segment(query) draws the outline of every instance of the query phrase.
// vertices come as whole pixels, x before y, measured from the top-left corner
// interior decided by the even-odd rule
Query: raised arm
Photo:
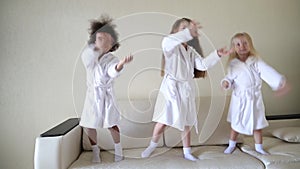
[[[133,60],[133,56],[131,55],[125,57],[121,60],[120,61],[117,65],[115,69],[117,70],[115,71],[121,71],[122,70],[124,65],[132,61]]]
[[[194,49],[193,52],[196,56],[197,55],[195,58],[195,67],[196,69],[204,71],[215,65],[220,59],[220,58],[228,55],[233,52],[233,49],[227,50],[226,48],[223,48],[216,50],[213,52],[208,56],[204,58],[200,57],[199,56],[199,55]]]
[[[195,57],[195,68],[198,70],[204,71],[215,65],[220,59],[220,57],[218,55],[216,50],[213,52],[208,56],[204,58],[200,57],[199,55]]]
[[[96,51],[94,51],[92,47],[88,46],[90,47],[85,48],[81,55],[81,58],[85,68],[86,68],[87,71],[92,71],[96,65],[99,57],[100,55],[100,53]]]
[[[162,48],[164,52],[169,52],[174,49],[174,48],[182,43],[186,42],[192,39],[193,38],[190,32],[189,28],[185,28],[185,29],[176,33],[168,35],[168,36],[163,39],[162,44]]]
[[[201,27],[199,23],[195,21],[191,21],[186,27],[187,28],[181,28],[184,30],[181,30],[175,33],[171,34],[163,39],[162,44],[162,48],[164,52],[169,52],[173,50],[179,44],[188,42],[188,41],[193,39],[193,37],[195,37],[199,36],[198,31]]]
[[[257,64],[260,75],[260,76],[272,89],[272,90],[276,91],[281,88],[285,85],[285,81],[286,81],[284,76],[279,73],[273,68],[267,64],[261,59],[259,57]]]
[[[124,57],[123,59],[119,61],[116,57],[112,62],[111,62],[109,66],[108,71],[109,76],[114,78],[114,77],[118,76],[118,75],[122,70],[125,64],[127,64],[133,60],[133,56],[131,55]]]

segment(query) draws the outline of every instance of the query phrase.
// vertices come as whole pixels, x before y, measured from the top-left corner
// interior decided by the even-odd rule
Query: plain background
[[[229,46],[230,38],[237,32],[248,32],[252,37],[257,50],[265,61],[287,77],[292,89],[288,95],[281,97],[275,97],[270,87],[264,84],[263,91],[267,115],[291,114],[299,113],[300,87],[299,61],[300,27],[300,0],[254,0],[250,1],[236,0],[187,0],[183,1],[175,0],[127,0],[122,1],[114,0],[51,0],[1,0],[0,5],[0,75],[1,79],[0,86],[0,168],[7,169],[33,169],[33,159],[35,138],[41,133],[70,117],[78,117],[81,111],[85,95],[85,72],[79,57],[88,37],[89,20],[99,17],[104,12],[116,19],[117,28],[120,34],[121,47],[115,54],[121,58],[130,53],[134,54],[134,61],[127,66],[121,77],[116,80],[115,87],[117,98],[122,99],[155,98],[161,79],[159,73],[161,55],[160,42],[163,36],[169,32],[174,21],[179,17],[188,17],[196,19],[203,25],[202,34],[200,38],[205,54],[224,46]],[[224,74],[227,59],[223,58],[221,62],[209,72],[209,76],[205,79],[197,80],[199,96],[222,95],[226,94],[218,88],[220,81]]]

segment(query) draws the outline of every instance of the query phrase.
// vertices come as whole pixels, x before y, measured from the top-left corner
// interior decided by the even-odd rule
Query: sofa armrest
[[[72,118],[67,120],[47,131],[36,138],[35,146],[34,159],[34,169],[66,169],[77,159],[81,152],[82,129],[79,125],[79,118]]]
[[[300,114],[288,114],[286,115],[272,115],[266,116],[266,119],[269,120],[283,120],[296,119],[300,119]]]

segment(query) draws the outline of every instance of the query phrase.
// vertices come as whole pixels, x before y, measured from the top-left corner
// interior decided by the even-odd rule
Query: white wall
[[[122,45],[116,53],[120,57],[131,53],[135,54],[134,62],[126,67],[126,71],[116,82],[115,87],[118,98],[131,98],[154,97],[161,80],[159,73],[161,55],[160,46],[161,34],[169,33],[172,23],[176,18],[185,16],[197,19],[204,26],[201,40],[205,53],[210,53],[213,49],[229,45],[229,41],[234,32],[245,31],[252,35],[255,47],[266,61],[280,72],[286,75],[293,88],[289,94],[280,98],[275,98],[269,87],[265,84],[263,88],[267,114],[280,114],[299,113],[299,88],[300,82],[299,78],[300,28],[300,1],[296,0],[254,0],[250,1],[232,0],[221,1],[215,0],[187,0],[183,1],[165,0],[134,0],[128,1],[106,0],[75,0],[71,1],[65,0],[35,0],[29,1],[7,0],[0,2],[0,37],[1,42],[0,51],[0,73],[1,77],[0,90],[0,129],[1,133],[0,142],[0,168],[11,169],[19,168],[28,169],[33,168],[33,155],[35,138],[42,132],[69,117],[76,117],[76,111],[80,113],[85,95],[85,73],[80,60],[77,60],[87,39],[88,20],[98,17],[103,13],[107,13],[116,19]],[[219,79],[223,77],[223,65],[220,63],[210,71],[210,76],[203,80],[198,80],[200,95],[209,95],[222,94],[217,88]],[[222,63],[226,63],[226,59],[222,59]],[[139,35],[132,36],[136,33],[142,33]]]

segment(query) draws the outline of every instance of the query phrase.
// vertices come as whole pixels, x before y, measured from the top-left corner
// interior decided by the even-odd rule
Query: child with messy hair
[[[117,50],[119,46],[118,39],[118,34],[115,29],[115,25],[112,23],[112,19],[107,16],[103,16],[99,19],[91,21],[88,44],[81,54],[82,61],[86,70],[87,88],[86,96],[83,111],[81,117],[80,124],[85,130],[89,138],[89,140],[92,146],[93,156],[92,162],[101,162],[100,155],[100,150],[97,144],[97,133],[96,129],[101,128],[108,128],[115,144],[115,161],[120,161],[123,159],[122,148],[120,141],[120,134],[118,125],[120,118],[120,113],[116,104],[113,88],[114,79],[118,76],[123,69],[124,65],[132,61],[133,57],[131,56],[124,57],[121,61],[111,53]]]

